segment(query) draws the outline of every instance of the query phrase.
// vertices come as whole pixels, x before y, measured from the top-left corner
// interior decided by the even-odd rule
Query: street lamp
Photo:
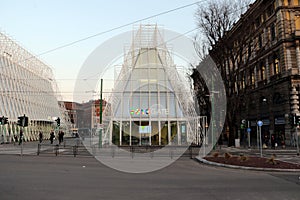
[[[215,126],[214,117],[215,117],[214,114],[215,110],[213,109],[215,108],[214,97],[215,94],[219,94],[219,91],[210,91],[210,94],[209,95],[205,95],[211,97],[211,128],[212,142],[211,140],[213,149],[215,148],[214,141],[214,124]],[[217,138],[216,139],[217,141]]]
[[[261,127],[263,124],[263,122],[262,121],[258,121],[257,124],[259,128],[260,143],[260,157],[262,157],[262,142],[261,131]]]
[[[267,101],[267,100],[264,96],[262,100],[265,104]]]

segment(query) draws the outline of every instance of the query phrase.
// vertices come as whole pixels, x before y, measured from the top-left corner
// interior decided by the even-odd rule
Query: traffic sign
[[[257,123],[257,124],[260,128],[263,124],[263,123],[260,119]]]
[[[247,128],[247,132],[250,133],[251,132],[251,128]]]

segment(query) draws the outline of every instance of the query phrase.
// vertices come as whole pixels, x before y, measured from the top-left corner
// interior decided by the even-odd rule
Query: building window
[[[244,70],[241,74],[241,89],[245,89],[246,85],[245,71]]]
[[[261,20],[261,24],[264,23],[265,19],[265,15],[263,14],[260,16]]]
[[[263,36],[259,35],[258,40],[259,49],[263,48],[262,47],[262,37]]]
[[[252,51],[251,48],[251,44],[249,44],[248,47],[248,60],[250,60]]]
[[[284,0],[284,6],[288,6],[290,4],[290,0]]]
[[[271,30],[270,29],[271,33],[271,39],[273,42],[276,38],[276,35],[275,26],[273,23],[270,28]]]
[[[255,83],[255,76],[254,69],[252,69],[251,72],[251,85],[254,85]]]
[[[290,13],[289,11],[286,11],[285,14],[286,19],[284,20],[288,21],[291,20]]]
[[[300,16],[299,15],[295,15],[294,19],[295,23],[295,28],[296,30],[300,30]]]
[[[274,12],[274,8],[275,4],[272,4],[272,5],[268,7],[267,12],[267,16],[270,17]]]
[[[256,18],[255,23],[256,28],[258,28],[260,25],[260,18],[258,18],[260,17]]]
[[[264,64],[262,62],[261,65],[260,69],[261,75],[261,80],[265,80],[266,78],[266,69]]]
[[[280,71],[279,66],[280,68],[279,64],[279,60],[277,56],[274,57],[274,61],[273,65],[274,69],[273,68],[274,72],[274,75],[279,74]]]
[[[298,5],[299,5],[300,0],[294,0],[293,3],[293,5],[297,6]]]

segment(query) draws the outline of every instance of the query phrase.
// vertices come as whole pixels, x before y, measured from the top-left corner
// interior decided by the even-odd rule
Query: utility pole
[[[99,105],[100,103],[100,109],[99,111],[100,115],[99,113],[100,117],[99,115],[100,123],[99,138],[99,143],[98,147],[101,148],[102,148],[102,129],[103,131],[102,122],[102,101],[103,85],[103,79],[101,79],[100,84],[100,100]]]
[[[263,123],[260,119],[257,123],[258,128],[259,126],[259,130],[260,144],[260,157],[263,157],[262,152],[262,142],[261,131],[261,127],[263,124]]]

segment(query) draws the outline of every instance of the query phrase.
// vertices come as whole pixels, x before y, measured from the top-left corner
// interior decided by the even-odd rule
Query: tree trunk
[[[227,119],[227,123],[229,126],[229,133],[228,144],[229,148],[231,146],[235,146],[235,139],[236,133],[235,118],[234,116],[230,111],[227,116],[228,116]]]

